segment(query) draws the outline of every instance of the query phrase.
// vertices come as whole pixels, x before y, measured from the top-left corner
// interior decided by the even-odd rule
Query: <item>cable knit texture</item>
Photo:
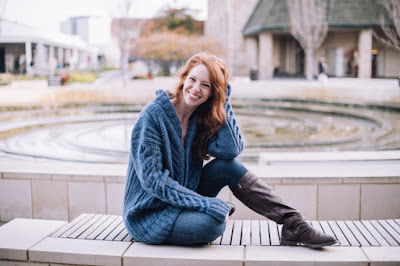
[[[193,209],[209,214],[222,223],[230,209],[229,205],[221,199],[202,196],[196,192],[202,169],[202,162],[196,162],[192,156],[191,149],[196,133],[196,126],[194,115],[190,118],[184,146],[182,142],[182,132],[179,119],[167,93],[162,90],[156,91],[156,96],[142,111],[133,129],[131,139],[131,145],[124,200],[123,217],[126,228],[134,239],[150,244],[162,244],[167,237],[182,209]],[[231,159],[237,157],[243,148],[243,143],[228,96],[225,106],[227,116],[227,123],[220,130],[218,134],[210,143],[208,153],[216,158]],[[230,96],[230,87],[228,86],[226,95]]]

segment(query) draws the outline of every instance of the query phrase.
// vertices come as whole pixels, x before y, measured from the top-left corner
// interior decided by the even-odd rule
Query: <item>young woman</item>
[[[165,91],[159,90],[156,96],[142,111],[132,131],[131,146],[124,202],[124,220],[127,230],[134,239],[150,244],[192,245],[210,242],[223,234],[232,205],[216,197],[218,193],[227,184],[236,197],[253,210],[283,225],[281,243],[285,245],[303,244],[312,247],[319,247],[336,243],[336,238],[316,230],[306,222],[301,214],[285,203],[261,180],[235,159],[243,149],[242,138],[230,102],[230,87],[228,83],[229,74],[226,66],[220,59],[213,55],[202,53],[192,56],[178,72],[179,81],[174,94],[169,94]],[[216,158],[206,164],[202,163],[211,156]]]

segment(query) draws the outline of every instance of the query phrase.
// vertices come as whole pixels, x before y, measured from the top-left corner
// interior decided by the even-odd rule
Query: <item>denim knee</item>
[[[248,171],[246,167],[241,164],[237,159],[231,159],[227,160],[223,159],[214,159],[214,160],[205,165],[203,171],[209,176],[223,176],[227,177],[227,185],[232,188],[237,184],[242,176]]]
[[[192,210],[184,210],[178,218],[173,228],[165,242],[165,244],[178,245],[187,245],[202,244],[210,242],[214,240],[224,233],[226,226],[225,222],[218,222],[216,219],[209,215],[204,213]]]

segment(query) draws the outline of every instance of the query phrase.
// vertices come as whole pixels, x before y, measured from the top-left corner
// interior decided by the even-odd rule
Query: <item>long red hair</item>
[[[195,158],[199,160],[209,159],[209,155],[207,153],[207,148],[212,137],[217,135],[219,129],[224,125],[226,116],[224,105],[226,99],[226,95],[225,91],[228,85],[229,73],[225,63],[220,59],[214,55],[205,53],[198,53],[191,57],[182,68],[178,70],[177,74],[179,81],[175,89],[175,93],[176,101],[179,102],[183,96],[183,85],[192,68],[202,63],[208,69],[211,86],[211,93],[209,99],[198,107],[195,112],[196,116],[197,133],[192,148],[192,153]]]

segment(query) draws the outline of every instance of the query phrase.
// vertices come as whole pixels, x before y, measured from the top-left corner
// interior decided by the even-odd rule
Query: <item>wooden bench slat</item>
[[[103,215],[102,215],[99,214],[94,216],[84,224],[78,229],[74,232],[67,237],[69,238],[77,238],[84,232],[93,225],[96,221],[100,219]]]
[[[105,229],[102,233],[95,238],[95,239],[99,240],[103,240],[121,223],[122,223],[122,218],[123,217],[119,216],[106,228]]]
[[[269,220],[268,222],[269,226],[270,237],[271,245],[275,246],[279,246],[280,244],[280,240],[278,231],[278,227],[276,223],[273,221]]]
[[[334,232],[332,230],[327,221],[319,221],[319,223],[324,233],[334,236],[335,236]]]
[[[283,225],[281,224],[277,224],[278,230],[278,234],[279,240],[281,238],[281,234]]]
[[[328,221],[328,223],[330,226],[336,237],[339,241],[341,246],[350,246],[350,244],[347,240],[343,233],[340,229],[336,222],[334,221]]]
[[[214,240],[209,244],[213,245],[220,245],[221,244],[222,236],[223,235],[220,236]]]
[[[397,243],[397,247],[400,243],[400,234],[385,220],[378,220],[378,221],[386,230],[395,240]]]
[[[116,215],[112,215],[102,224],[97,228],[89,235],[85,238],[88,239],[96,239],[96,237],[100,235],[115,219],[117,219],[117,217]]]
[[[366,228],[363,223],[360,222],[362,221],[354,221],[354,224],[359,230],[362,234],[367,240],[371,246],[380,246],[380,244]]]
[[[133,241],[133,239],[128,233],[127,236],[121,241],[125,242],[129,242]]]
[[[65,232],[59,237],[63,238],[67,238],[68,237],[82,226],[85,224],[95,216],[94,214],[89,214],[86,216],[78,222],[72,227]]]
[[[241,245],[245,245],[247,246],[251,245],[251,224],[250,220],[244,220],[242,223],[242,234]]]
[[[121,222],[105,239],[105,240],[112,241],[122,232],[125,227],[125,226],[124,222]]]
[[[396,232],[400,234],[400,225],[395,222],[395,220],[391,219],[387,220],[386,220],[392,227],[395,231],[396,229]]]
[[[326,221],[319,221],[319,223],[324,233],[328,234],[335,237],[335,235],[330,226],[328,222]],[[341,243],[336,243],[335,246],[339,246],[340,244]]]
[[[371,223],[370,221],[366,220],[361,220],[362,223],[372,235],[380,244],[382,246],[390,246],[390,245],[382,236],[375,228]]]
[[[89,214],[81,214],[76,218],[65,226],[61,228],[53,234],[52,233],[51,237],[60,237],[61,235],[72,227],[81,220]]]
[[[100,219],[96,221],[96,222],[80,235],[77,237],[80,239],[86,239],[87,235],[88,236],[100,226],[109,218],[112,216],[110,215],[101,215]]]
[[[371,220],[370,222],[373,226],[379,233],[389,244],[391,246],[396,246],[398,245],[394,238],[390,235],[382,225],[376,220]]]
[[[337,221],[337,223],[339,227],[347,239],[351,246],[360,246],[360,244],[357,240],[353,234],[349,229],[344,221]]]
[[[318,230],[322,232],[324,232],[319,222],[317,221],[310,221],[312,226]]]
[[[254,246],[259,246],[261,245],[260,232],[260,221],[258,220],[252,220],[251,223],[251,245]]]
[[[231,244],[233,229],[234,220],[228,220],[228,222],[226,226],[226,228],[222,236],[221,245],[229,245]]]
[[[266,245],[271,245],[270,240],[269,231],[268,222],[267,220],[263,220],[261,221],[260,222],[260,229],[261,245],[265,246]]]
[[[354,224],[352,221],[345,221],[345,223],[356,239],[359,242],[360,246],[370,246],[370,245],[366,238],[365,238]]]
[[[124,228],[114,239],[114,241],[123,241],[129,234],[126,228]]]
[[[400,219],[394,219],[394,220],[400,227]]]
[[[242,220],[235,220],[234,223],[232,237],[231,245],[240,245],[241,241],[242,227]]]

